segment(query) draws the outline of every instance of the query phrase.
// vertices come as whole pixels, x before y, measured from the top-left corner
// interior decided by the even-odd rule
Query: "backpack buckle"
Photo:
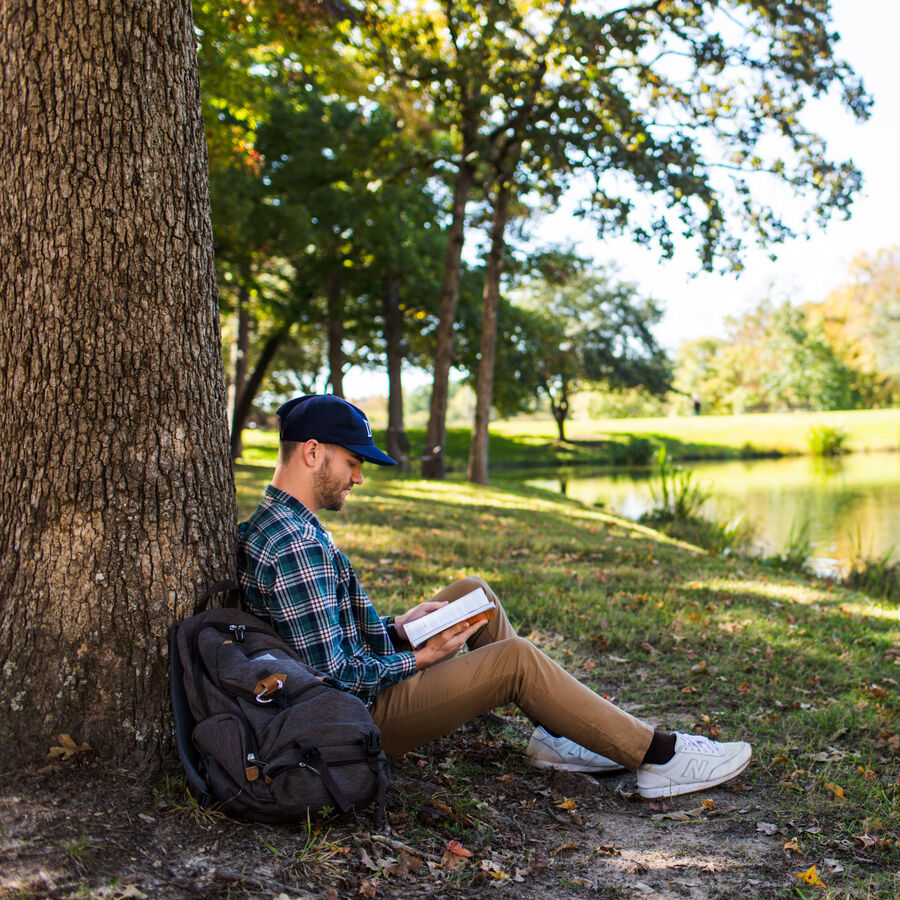
[[[245,634],[245,626],[241,624],[233,624],[229,626],[229,631],[233,634],[234,638],[237,642],[243,642]]]
[[[258,703],[268,703],[272,702],[274,695],[283,689],[286,677],[288,677],[284,674],[279,673],[270,675],[258,682],[254,690],[255,698]]]

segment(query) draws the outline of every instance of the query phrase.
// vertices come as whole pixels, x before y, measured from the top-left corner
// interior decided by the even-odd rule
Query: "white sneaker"
[[[645,798],[668,797],[705,789],[724,783],[742,772],[749,764],[752,753],[750,745],[745,742],[717,743],[703,736],[676,733],[675,756],[666,764],[643,764],[637,770],[637,781],[638,793]]]
[[[525,753],[531,757],[531,762],[535,767],[558,769],[568,771],[590,773],[600,773],[624,770],[624,766],[602,755],[595,753],[565,737],[554,737],[540,725],[534,730]]]

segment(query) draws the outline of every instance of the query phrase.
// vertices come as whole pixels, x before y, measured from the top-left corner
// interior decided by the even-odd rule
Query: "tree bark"
[[[338,272],[331,272],[328,277],[327,286],[328,336],[329,378],[333,394],[338,397],[344,398],[343,379],[343,371],[345,360],[343,349],[344,323],[343,318],[343,297],[340,276]]]
[[[104,756],[151,763],[170,736],[166,635],[172,622],[190,610],[199,587],[234,570],[235,501],[228,445],[226,390],[218,324],[206,160],[190,0],[70,0],[62,4],[8,0],[0,6],[0,192],[0,317],[0,560],[0,741],[6,762],[41,759],[59,732],[89,743]]]
[[[465,140],[454,185],[451,225],[449,229],[438,315],[439,323],[436,332],[432,395],[421,471],[424,478],[443,479],[446,474],[445,457],[446,421],[449,387],[449,370],[453,360],[454,330],[461,272],[461,256],[464,239],[466,208],[474,177],[474,169],[470,160],[471,144]]]
[[[249,291],[246,280],[243,276],[238,289],[237,307],[235,313],[235,339],[233,345],[232,359],[231,438],[231,457],[236,460],[242,453],[242,432],[246,415],[242,418],[238,418],[238,408],[242,403],[247,377],[247,361],[249,346],[250,312],[249,307]]]
[[[483,297],[480,351],[476,389],[476,405],[468,466],[467,478],[471,483],[488,484],[489,445],[489,425],[493,393],[498,325],[497,320],[501,279],[505,253],[505,232],[509,217],[509,207],[512,191],[510,178],[502,178],[497,185],[493,207],[491,233],[491,244],[488,256]]]
[[[388,376],[388,428],[386,440],[386,448],[388,455],[395,459],[400,467],[406,471],[409,467],[409,443],[405,432],[403,410],[402,369],[403,357],[403,316],[400,304],[400,294],[396,279],[387,275],[383,280],[382,300]]]

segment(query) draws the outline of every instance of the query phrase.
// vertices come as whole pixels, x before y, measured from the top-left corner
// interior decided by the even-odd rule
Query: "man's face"
[[[335,511],[341,510],[353,485],[364,483],[361,470],[362,458],[338,445],[319,445],[325,448],[325,454],[322,464],[314,475],[314,480],[319,508]]]

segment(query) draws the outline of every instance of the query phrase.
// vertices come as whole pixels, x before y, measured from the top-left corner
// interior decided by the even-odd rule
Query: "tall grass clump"
[[[656,472],[650,483],[650,491],[654,504],[653,508],[641,517],[641,522],[651,525],[671,536],[699,546],[716,553],[722,553],[749,543],[754,531],[748,519],[742,514],[726,522],[719,521],[704,513],[703,508],[712,495],[711,490],[693,481],[693,473],[672,465],[664,445],[658,449]]]
[[[846,450],[846,446],[849,435],[841,428],[823,424],[814,427],[810,430],[808,440],[809,449],[813,456],[820,457],[832,457],[841,455]]]
[[[854,540],[854,550],[848,571],[842,582],[845,586],[861,591],[871,596],[884,599],[894,603],[900,602],[900,562],[891,562],[893,547],[880,557],[873,557],[863,552],[861,535],[858,530]]]
[[[711,492],[693,481],[693,473],[672,465],[669,460],[665,445],[660,445],[657,454],[657,465],[655,478],[650,482],[651,495],[654,502],[654,512],[659,519],[667,517],[674,520],[682,520],[701,516],[702,508],[711,496]]]
[[[783,571],[808,572],[810,568],[810,561],[812,546],[809,534],[811,522],[807,519],[800,522],[792,521],[786,545],[780,552],[768,556],[764,556],[761,560],[764,564]]]

